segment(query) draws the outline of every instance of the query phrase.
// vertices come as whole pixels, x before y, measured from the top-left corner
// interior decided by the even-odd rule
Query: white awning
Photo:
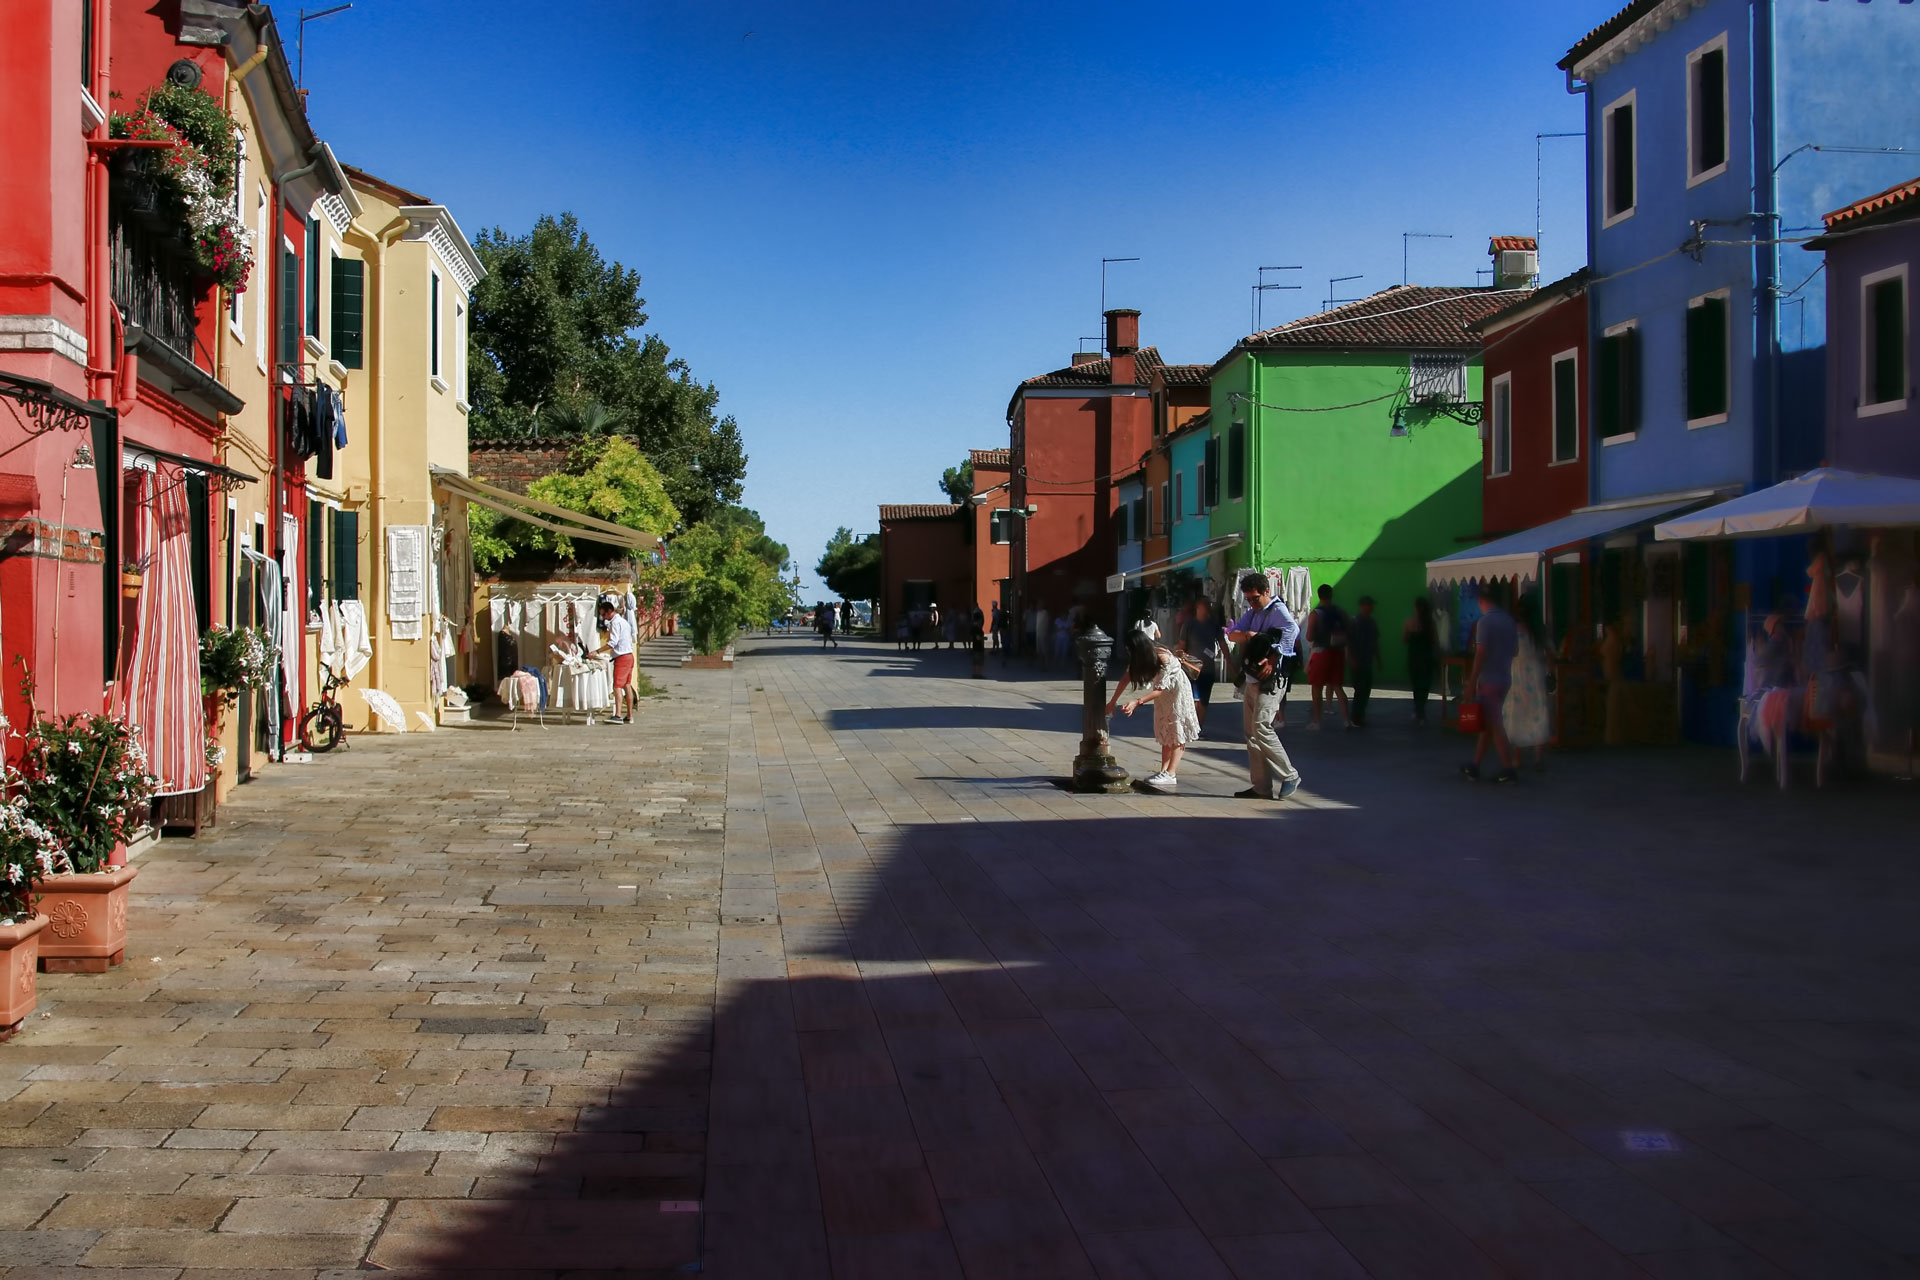
[[[1654,532],[1659,540],[1676,540],[1775,536],[1830,525],[1889,526],[1920,526],[1920,480],[1822,467],[1782,483],[1659,524]]]
[[[657,536],[492,486],[449,469],[436,466],[430,469],[433,482],[476,503],[518,520],[576,539],[623,547],[644,552],[653,550],[662,540]]]
[[[1539,578],[1543,557],[1553,551],[1651,523],[1662,516],[1704,500],[1705,494],[1669,496],[1641,504],[1578,511],[1565,517],[1427,563],[1427,576],[1430,583],[1445,585],[1459,582],[1515,579],[1523,583]]]
[[[1115,574],[1109,581],[1109,593],[1124,588],[1124,581],[1143,579],[1147,575],[1161,573],[1205,559],[1218,552],[1243,541],[1243,534],[1233,533],[1209,541],[1188,552],[1143,565],[1122,574]],[[1112,579],[1122,579],[1122,587],[1116,587],[1112,585]]]

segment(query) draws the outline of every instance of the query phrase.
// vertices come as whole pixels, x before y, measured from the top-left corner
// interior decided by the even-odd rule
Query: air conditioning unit
[[[1503,279],[1530,278],[1538,276],[1538,252],[1531,250],[1502,250],[1499,255],[1499,274]]]

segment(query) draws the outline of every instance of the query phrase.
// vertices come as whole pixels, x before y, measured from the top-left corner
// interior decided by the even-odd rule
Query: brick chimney
[[[1135,380],[1135,356],[1139,343],[1139,310],[1124,309],[1110,309],[1104,313],[1106,324],[1106,346],[1111,359],[1111,383],[1115,385],[1132,385]]]
[[[1072,354],[1070,367],[1075,367],[1096,362],[1104,357],[1098,352],[1089,352],[1079,351]]]

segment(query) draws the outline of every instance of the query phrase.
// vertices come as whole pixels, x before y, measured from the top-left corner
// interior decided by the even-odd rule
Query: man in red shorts
[[[1310,686],[1312,713],[1309,727],[1318,730],[1321,726],[1323,695],[1329,689],[1337,701],[1347,728],[1355,728],[1344,689],[1346,652],[1350,629],[1349,618],[1334,602],[1331,585],[1323,584],[1318,589],[1319,604],[1309,616],[1307,630],[1312,649],[1308,662],[1308,678]]]
[[[634,631],[626,618],[616,611],[611,600],[602,598],[597,609],[601,629],[608,638],[598,652],[611,655],[615,714],[609,718],[609,723],[630,724],[634,708],[633,679],[635,664]]]

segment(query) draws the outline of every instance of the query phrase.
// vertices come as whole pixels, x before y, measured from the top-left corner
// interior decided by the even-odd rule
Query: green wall
[[[1229,554],[1234,566],[1307,566],[1315,588],[1330,583],[1340,604],[1351,612],[1360,594],[1376,598],[1385,662],[1384,679],[1405,679],[1400,629],[1415,596],[1426,593],[1425,563],[1471,544],[1480,534],[1482,447],[1477,428],[1448,417],[1409,413],[1410,435],[1395,438],[1390,429],[1409,377],[1406,351],[1241,353],[1213,381],[1213,419],[1224,456],[1227,427],[1237,417],[1250,423],[1250,494],[1244,503],[1225,502],[1213,514],[1212,534],[1245,531],[1248,539]],[[1481,373],[1477,359],[1468,365],[1469,402],[1481,397]],[[1237,391],[1268,406],[1249,415],[1248,404],[1231,399]],[[1356,408],[1325,412],[1288,412],[1292,409],[1359,404]]]

